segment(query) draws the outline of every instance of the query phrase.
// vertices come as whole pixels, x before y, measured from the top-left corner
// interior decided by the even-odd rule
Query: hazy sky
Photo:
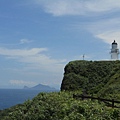
[[[25,85],[29,86],[33,86],[39,83],[59,88],[63,77],[64,71],[64,66],[70,61],[83,59],[82,57],[85,53],[85,60],[103,60],[110,59],[110,50],[111,44],[115,39],[120,46],[120,0],[0,0],[0,88],[21,88]]]

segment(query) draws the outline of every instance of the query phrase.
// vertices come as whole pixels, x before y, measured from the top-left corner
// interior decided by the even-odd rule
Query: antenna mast
[[[85,56],[83,53],[83,61],[85,57]]]

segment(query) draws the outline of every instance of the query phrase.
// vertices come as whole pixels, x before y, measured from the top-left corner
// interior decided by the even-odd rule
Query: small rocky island
[[[39,84],[33,87],[24,86],[23,90],[24,89],[37,90],[44,91],[56,91],[56,89],[49,86],[47,85]]]

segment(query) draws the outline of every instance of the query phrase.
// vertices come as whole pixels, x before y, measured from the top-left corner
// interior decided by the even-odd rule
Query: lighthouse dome
[[[117,45],[116,41],[114,39],[114,42],[111,44],[114,45],[112,44]]]

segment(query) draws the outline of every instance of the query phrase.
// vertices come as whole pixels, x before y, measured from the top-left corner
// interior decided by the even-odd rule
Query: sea
[[[29,99],[29,100],[33,98],[39,94],[40,92],[44,92],[44,91],[38,90],[23,89],[0,89],[0,110],[6,109],[10,107],[14,106],[18,104],[22,104],[23,103]],[[50,91],[46,91],[47,92],[52,92]]]

